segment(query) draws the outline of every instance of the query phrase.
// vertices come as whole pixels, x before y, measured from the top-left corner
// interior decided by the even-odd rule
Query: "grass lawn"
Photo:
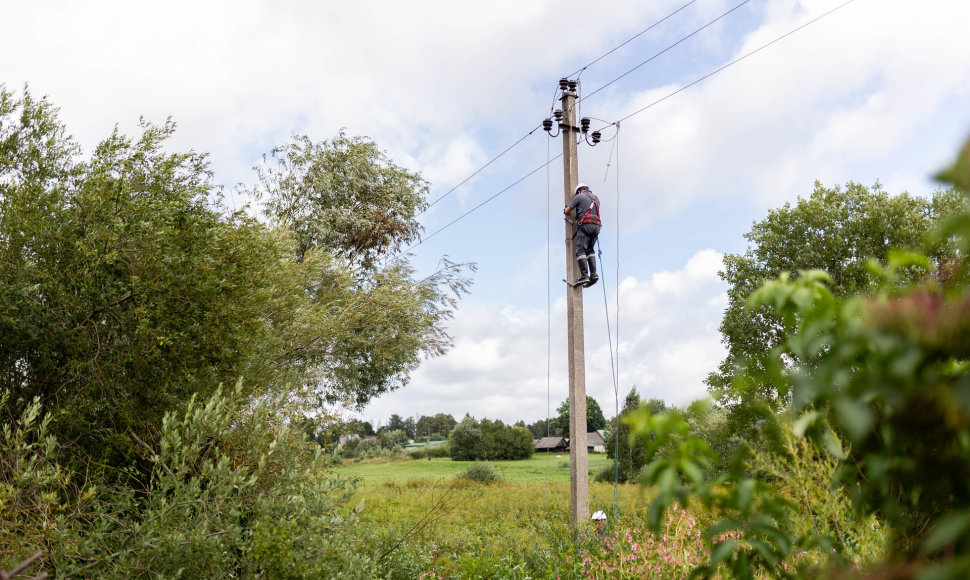
[[[429,460],[376,461],[345,465],[337,468],[338,472],[361,477],[365,485],[395,481],[403,483],[413,479],[450,480],[465,470],[473,462],[455,461],[448,458],[433,458]],[[497,461],[489,462],[500,470],[503,476],[503,481],[510,484],[551,484],[570,483],[569,454],[559,456],[552,454],[534,454],[529,460]],[[611,459],[604,454],[589,454],[590,477],[611,463]]]

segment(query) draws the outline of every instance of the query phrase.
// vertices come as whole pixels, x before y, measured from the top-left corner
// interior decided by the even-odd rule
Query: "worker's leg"
[[[588,233],[584,225],[580,225],[577,229],[576,242],[576,257],[579,267],[580,277],[574,282],[577,284],[584,284],[589,281],[588,261],[586,249],[589,243]]]
[[[590,286],[594,284],[598,281],[599,277],[596,268],[595,254],[589,254],[587,257],[587,264],[589,272],[589,276],[590,282],[586,285]]]
[[[599,280],[599,276],[596,270],[596,264],[594,248],[601,227],[593,224],[584,224],[581,228],[584,234],[585,250],[587,261],[589,281],[588,286],[594,284]]]

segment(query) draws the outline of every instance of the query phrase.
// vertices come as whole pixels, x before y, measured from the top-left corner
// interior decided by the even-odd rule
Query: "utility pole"
[[[583,286],[571,286],[567,287],[568,361],[570,423],[569,428],[570,450],[570,468],[571,522],[575,525],[590,521],[587,437],[583,310]],[[560,119],[559,126],[563,141],[564,179],[564,207],[570,205],[578,182],[578,164],[577,141],[580,135],[580,129],[576,123],[577,82],[561,78],[560,85],[562,92],[561,119],[558,110],[556,117]],[[575,220],[565,219],[566,270],[568,281],[576,281],[580,276],[574,248],[574,240],[577,226]],[[551,129],[551,120],[547,120],[545,127],[547,131]]]

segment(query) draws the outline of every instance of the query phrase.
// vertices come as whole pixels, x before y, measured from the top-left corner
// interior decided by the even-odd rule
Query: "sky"
[[[595,146],[579,143],[580,177],[602,199],[602,282],[584,291],[586,387],[609,417],[630,388],[679,406],[706,395],[704,380],[726,353],[717,329],[728,298],[718,275],[724,255],[746,251],[745,233],[771,209],[809,195],[815,184],[880,183],[891,193],[929,194],[937,187],[929,176],[949,162],[970,131],[970,3],[962,0],[856,0],[734,64],[728,64],[840,6],[845,0],[599,0],[493,0],[487,4],[434,0],[300,2],[295,0],[26,2],[0,0],[0,84],[48,96],[87,153],[115,127],[135,135],[140,117],[160,123],[171,116],[179,125],[172,149],[206,151],[229,208],[249,204],[237,185],[255,182],[253,167],[265,153],[299,133],[320,141],[345,132],[371,138],[398,164],[421,174],[430,184],[433,207],[422,216],[425,241],[410,252],[419,276],[434,272],[441,257],[478,266],[471,289],[447,327],[455,342],[448,354],[424,362],[404,388],[373,401],[358,415],[378,426],[395,413],[404,417],[445,413],[531,423],[552,413],[567,396],[564,201],[560,140],[536,129],[555,106],[559,78],[569,75],[580,82],[581,110],[609,140]],[[727,64],[719,73],[677,92]]]

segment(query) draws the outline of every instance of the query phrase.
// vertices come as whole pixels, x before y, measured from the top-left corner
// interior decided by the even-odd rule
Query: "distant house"
[[[593,453],[606,453],[605,443],[602,431],[587,432],[587,451]]]
[[[535,442],[535,452],[556,453],[563,453],[568,451],[568,447],[567,440],[563,437],[544,437],[536,441]]]

